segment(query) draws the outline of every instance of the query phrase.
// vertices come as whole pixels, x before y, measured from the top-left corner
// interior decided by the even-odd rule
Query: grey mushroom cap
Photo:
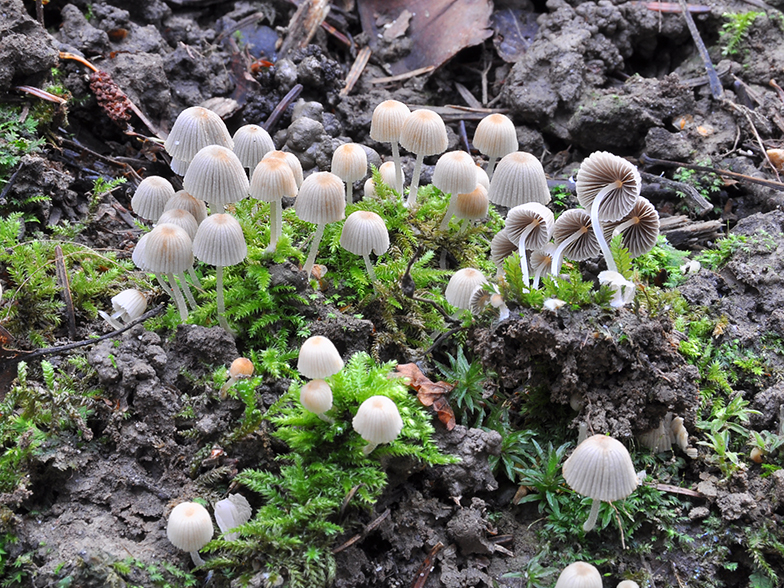
[[[432,184],[446,194],[456,195],[473,192],[477,185],[477,177],[476,166],[471,156],[463,151],[451,151],[440,156],[433,171]]]
[[[637,488],[638,480],[629,452],[622,443],[611,437],[604,435],[594,435],[581,442],[563,465],[563,476],[568,485],[578,493],[596,500],[609,502],[626,498]]]
[[[235,540],[239,538],[239,532],[227,533],[227,532],[249,521],[252,515],[252,508],[246,498],[240,494],[231,494],[226,498],[215,503],[214,508],[215,519],[226,540]]]
[[[210,265],[223,267],[235,265],[243,261],[247,254],[247,247],[241,225],[234,217],[228,214],[213,214],[201,223],[193,242],[193,253],[201,261]]]
[[[502,264],[505,258],[518,250],[518,247],[509,237],[505,227],[496,234],[491,241],[490,246],[490,257],[494,264],[498,266]]]
[[[295,204],[295,212],[301,220],[317,224],[325,224],[344,219],[346,202],[343,181],[336,175],[330,172],[315,172],[306,178],[301,186]]]
[[[496,168],[491,181],[488,196],[491,202],[509,208],[530,202],[537,202],[544,205],[550,202],[550,194],[545,173],[541,163],[536,157],[529,153],[520,151],[516,151],[505,156],[501,159]]]
[[[265,154],[275,149],[274,143],[268,132],[263,128],[254,124],[249,124],[241,127],[237,130],[234,136],[234,151],[243,166],[253,170]]]
[[[190,162],[201,149],[209,145],[220,145],[230,149],[234,146],[232,138],[220,116],[214,112],[203,107],[195,106],[183,110],[178,116],[164,144],[166,150],[172,157],[185,163]]]
[[[540,272],[542,275],[546,275],[550,273],[550,270],[553,259],[553,254],[557,246],[551,242],[550,243],[546,243],[540,248],[534,249],[529,256],[529,262],[533,273]]]
[[[340,245],[348,251],[357,255],[368,255],[372,252],[381,255],[387,251],[390,243],[388,230],[384,221],[378,214],[370,211],[356,211],[348,216],[342,229],[340,240]]]
[[[447,285],[445,292],[445,297],[448,303],[453,306],[460,309],[469,310],[471,306],[471,298],[476,288],[481,287],[488,281],[480,270],[472,268],[464,268],[454,273]]]
[[[405,121],[411,113],[409,108],[403,103],[396,100],[386,100],[377,105],[372,115],[370,131],[370,136],[373,140],[381,142],[396,142],[399,140]]]
[[[170,273],[177,274],[182,272],[193,265],[193,254],[192,241],[185,230],[173,224],[160,224],[148,233],[143,252],[143,264],[148,271],[166,274]]]
[[[628,251],[630,256],[634,258],[648,252],[655,246],[660,230],[660,221],[658,213],[653,205],[645,197],[638,197],[631,211],[620,221],[606,223],[602,225],[604,231],[605,239],[609,241],[614,238],[616,229],[620,231],[622,238],[622,244]]]
[[[523,232],[533,224],[534,228],[530,232],[525,241],[526,249],[537,249],[543,247],[550,238],[554,223],[554,214],[542,204],[532,202],[511,208],[507,213],[505,229],[511,242],[518,243]]]
[[[607,152],[599,152],[593,153],[581,163],[576,179],[576,189],[577,197],[581,205],[589,211],[596,196],[601,190],[611,185],[615,185],[602,199],[598,213],[600,221],[617,221],[627,215],[634,205],[640,192],[641,184],[640,175],[636,167],[630,162],[623,158]]]
[[[149,176],[141,181],[139,185],[135,191],[131,201],[131,208],[139,217],[156,222],[165,209],[166,202],[175,195],[175,191],[171,183],[165,178],[158,176]]]
[[[412,112],[406,119],[399,139],[400,145],[409,151],[419,155],[427,156],[441,153],[448,148],[448,138],[444,121],[437,113],[426,109],[420,109]]]
[[[557,245],[579,231],[582,235],[566,247],[563,256],[575,261],[582,261],[598,255],[600,251],[599,245],[591,226],[591,221],[589,213],[582,209],[569,209],[561,214],[554,224],[552,234],[552,238]]]
[[[489,157],[502,157],[519,149],[516,131],[514,124],[506,115],[498,113],[493,113],[482,119],[477,126],[473,140],[473,144],[480,152]]]
[[[210,145],[200,150],[191,162],[183,180],[183,187],[190,195],[210,203],[220,205],[241,201],[249,195],[249,181],[244,168],[234,152],[224,146]]]

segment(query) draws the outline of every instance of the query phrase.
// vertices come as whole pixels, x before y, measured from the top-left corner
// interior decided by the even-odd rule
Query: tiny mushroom
[[[456,203],[454,211],[454,216],[459,219],[470,220],[476,220],[484,218],[487,216],[489,205],[489,200],[487,196],[487,190],[482,184],[477,184],[476,188],[472,192],[458,194],[456,198]]]
[[[142,315],[146,309],[147,305],[147,300],[145,295],[135,289],[127,289],[114,296],[111,300],[113,313],[110,315],[102,311],[98,311],[99,315],[111,325],[115,329],[120,329]]]
[[[578,561],[571,564],[564,569],[559,576],[554,588],[603,588],[601,575],[597,569],[592,565],[587,563]]]
[[[554,214],[543,205],[535,202],[525,204],[516,206],[508,211],[505,228],[509,239],[517,244],[523,278],[523,286],[527,289],[529,285],[529,273],[526,249],[537,249],[542,247],[549,241],[554,223]]]
[[[403,187],[403,175],[399,152],[399,142],[405,121],[411,113],[408,107],[401,102],[394,100],[387,100],[380,103],[374,110],[371,121],[370,136],[375,141],[390,142],[395,172],[395,182],[387,182],[389,186],[402,195]]]
[[[250,186],[250,196],[258,200],[270,203],[270,243],[267,249],[268,252],[274,252],[278,241],[282,234],[282,198],[287,197],[297,197],[297,183],[291,167],[284,158],[268,158],[260,161],[253,171]]]
[[[229,388],[240,379],[252,377],[255,369],[253,363],[248,359],[244,357],[240,357],[232,361],[229,370],[229,378],[223,385],[220,390],[220,398],[224,399]]]
[[[473,192],[477,186],[477,179],[476,166],[470,155],[463,151],[451,151],[440,156],[435,166],[431,183],[445,194],[450,196],[447,209],[440,226],[441,230],[446,230],[457,205],[457,195]]]
[[[356,143],[346,143],[341,145],[334,151],[331,166],[331,171],[346,183],[346,204],[349,205],[353,203],[353,183],[364,178],[367,173],[368,163],[366,151],[362,146]]]
[[[215,144],[204,148],[195,155],[183,179],[183,188],[194,197],[206,201],[209,205],[211,214],[222,213],[225,205],[243,200],[249,193],[249,180],[241,163],[232,150]]]
[[[358,210],[349,215],[343,226],[340,239],[340,245],[349,252],[363,257],[368,274],[372,283],[376,281],[376,276],[369,256],[372,251],[379,256],[388,250],[390,243],[388,231],[383,219],[376,213],[370,211]]]
[[[444,152],[448,146],[448,137],[443,119],[435,111],[424,109],[414,110],[406,119],[400,137],[400,144],[406,149],[416,154],[416,158],[406,206],[412,208],[416,206],[417,193],[422,165],[424,157]]]
[[[559,276],[562,261],[565,256],[574,261],[581,261],[596,255],[599,251],[599,246],[594,233],[591,229],[591,217],[584,209],[569,209],[561,214],[553,225],[552,237],[557,247],[554,252],[551,268],[552,275]]]
[[[212,522],[209,514],[205,507],[196,502],[183,502],[174,507],[169,516],[167,524],[167,536],[170,542],[177,548],[190,553],[194,565],[201,565],[205,563],[197,552],[211,540],[214,531]]]
[[[345,203],[343,182],[339,177],[330,172],[315,172],[306,178],[302,184],[295,205],[295,212],[300,219],[317,225],[309,253],[303,269],[309,276],[313,267],[326,224],[338,221],[345,217]]]
[[[380,444],[389,443],[395,440],[403,428],[403,422],[398,409],[394,401],[386,396],[376,395],[365,400],[360,406],[352,422],[354,430],[368,443],[363,449],[363,454],[368,455]]]
[[[543,245],[541,248],[533,250],[530,257],[531,268],[534,273],[532,288],[537,289],[541,278],[550,274],[556,245],[550,242]]]
[[[252,509],[246,498],[240,494],[231,494],[226,498],[215,503],[214,510],[214,516],[225,540],[235,540],[239,538],[239,532],[229,532],[250,520],[252,513]]]
[[[648,252],[655,246],[660,230],[659,216],[654,206],[644,197],[638,197],[630,212],[621,221],[604,223],[603,227],[605,239],[609,241],[617,235],[622,234],[622,244],[628,251],[630,257],[635,258]]]
[[[173,171],[180,176],[184,176],[190,163],[200,149],[210,145],[220,145],[231,149],[233,145],[233,140],[225,124],[217,113],[202,107],[194,106],[183,110],[178,116],[164,144],[166,150],[172,158],[171,166]]]
[[[193,265],[193,243],[185,230],[173,224],[159,224],[145,236],[142,257],[143,270],[153,272],[157,275],[159,283],[163,281],[161,276],[166,276],[183,322],[189,317],[186,302],[175,278],[179,278],[181,287],[193,308],[197,307],[185,276],[185,271]]]
[[[314,379],[302,386],[300,392],[300,402],[306,410],[315,414],[322,420],[331,424],[335,422],[324,414],[332,408],[333,400],[332,390],[328,383],[322,379]]]
[[[635,284],[627,279],[621,274],[615,271],[606,270],[599,273],[598,278],[600,284],[606,285],[613,291],[613,296],[610,301],[610,305],[615,308],[620,308],[633,301],[636,290]]]
[[[141,218],[156,222],[164,211],[167,201],[175,195],[174,189],[170,182],[164,178],[159,176],[149,176],[141,181],[134,194],[131,200],[131,208]]]
[[[550,194],[545,173],[541,163],[536,157],[529,153],[520,151],[516,151],[503,157],[499,163],[491,180],[488,195],[490,202],[510,208],[531,202],[537,202],[546,206],[550,201]]]
[[[275,150],[275,145],[270,135],[264,128],[254,124],[247,124],[239,128],[236,132],[233,138],[234,146],[233,150],[244,167],[252,173],[256,166],[268,152]]]
[[[482,119],[477,126],[474,136],[473,144],[480,152],[488,157],[487,175],[492,178],[493,170],[498,159],[516,151],[518,147],[518,143],[516,131],[514,124],[505,114],[493,113]]]
[[[616,588],[639,588],[639,584],[637,582],[630,580],[624,580],[619,583]]]
[[[454,273],[447,285],[445,292],[445,298],[449,304],[459,309],[470,310],[471,306],[471,298],[477,288],[481,288],[487,281],[487,280],[480,270],[472,268],[464,268]]]
[[[329,338],[322,336],[312,336],[303,343],[300,349],[298,360],[297,369],[304,377],[312,379],[325,379],[339,372],[343,368],[344,363],[338,351]]]

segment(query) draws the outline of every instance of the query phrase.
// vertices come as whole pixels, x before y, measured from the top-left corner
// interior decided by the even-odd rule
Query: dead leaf
[[[409,22],[413,15],[413,14],[405,8],[396,19],[388,25],[385,25],[385,29],[383,36],[386,40],[391,41],[404,35],[408,28]]]
[[[505,61],[512,63],[520,60],[527,50],[532,44],[538,30],[537,15],[531,4],[526,8],[507,8],[495,11],[491,18],[491,25],[495,33],[493,43],[499,56]]]
[[[452,430],[456,425],[454,413],[449,404],[447,395],[454,389],[454,385],[443,381],[433,382],[425,376],[415,363],[399,364],[396,369],[400,377],[406,378],[410,387],[417,391],[417,398],[423,406],[432,406],[440,420],[448,430]]]

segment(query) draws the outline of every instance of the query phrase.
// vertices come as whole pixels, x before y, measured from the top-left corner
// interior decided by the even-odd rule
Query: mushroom
[[[254,169],[250,185],[250,196],[258,200],[270,203],[270,241],[267,251],[274,252],[282,232],[282,197],[297,197],[297,183],[291,167],[284,158],[270,158],[261,160]]]
[[[613,501],[623,499],[632,493],[639,483],[629,452],[623,444],[609,436],[597,434],[580,443],[563,465],[563,476],[568,485],[579,494],[589,497],[593,500],[589,517],[582,527],[586,533],[595,527],[601,501]]]
[[[455,272],[448,283],[445,292],[445,298],[449,304],[459,309],[470,310],[471,306],[471,298],[477,288],[481,288],[488,281],[480,270],[472,268],[465,268]]]
[[[636,167],[627,160],[607,152],[594,152],[582,162],[576,178],[576,189],[577,197],[581,205],[590,212],[593,229],[609,270],[617,272],[617,267],[603,233],[600,223],[618,221],[624,218],[632,209],[640,193],[641,183],[640,175]]]
[[[581,261],[596,255],[600,250],[594,233],[591,229],[591,217],[584,209],[569,209],[561,214],[554,224],[552,235],[554,241],[557,246],[553,254],[553,259],[550,272],[555,276],[559,275],[562,261],[565,255],[574,261]]]
[[[174,507],[168,518],[167,527],[167,536],[170,542],[177,548],[190,553],[194,565],[199,566],[205,563],[197,552],[211,540],[214,531],[212,522],[209,514],[205,507],[195,502],[183,502]]]
[[[197,231],[199,224],[195,217],[185,209],[173,208],[168,208],[162,213],[158,220],[158,224],[172,224],[178,226],[187,232],[192,241]],[[192,264],[187,269],[193,283],[198,288],[202,288],[199,279]]]
[[[621,274],[615,271],[606,270],[599,273],[598,278],[600,284],[608,285],[613,292],[613,296],[610,301],[610,305],[615,308],[619,308],[631,302],[634,298],[636,287],[634,283],[628,280]]]
[[[369,256],[372,250],[377,256],[385,253],[390,246],[389,234],[383,219],[375,212],[360,210],[349,215],[343,226],[340,239],[340,245],[349,252],[363,257],[368,274],[372,283],[376,281],[376,276]]]
[[[386,396],[376,395],[365,400],[360,406],[352,422],[354,430],[368,443],[363,449],[364,455],[368,455],[380,444],[389,443],[395,440],[403,428],[403,422],[395,402]]]
[[[531,268],[534,273],[532,289],[536,290],[542,277],[548,275],[551,271],[555,251],[557,247],[554,243],[545,243],[541,248],[533,250],[530,257]]]
[[[298,158],[293,153],[276,150],[267,153],[262,160],[267,159],[282,159],[289,165],[294,175],[297,187],[300,188],[304,180],[304,178],[302,166]]]
[[[333,407],[333,397],[331,388],[325,380],[321,379],[314,379],[302,386],[300,392],[300,401],[302,405],[306,410],[315,414],[322,420],[333,425],[333,420],[324,414]]]
[[[482,185],[478,183],[476,187],[472,192],[468,193],[457,194],[454,212],[454,217],[460,219],[464,222],[467,220],[476,220],[484,218],[487,216],[489,205],[489,200],[487,196],[487,189]]]
[[[248,378],[252,376],[254,372],[254,365],[250,360],[244,357],[240,357],[232,361],[229,370],[229,378],[223,385],[220,390],[219,395],[220,399],[225,399],[228,389],[240,379]]]
[[[513,122],[506,115],[495,113],[487,116],[480,121],[474,134],[473,145],[483,154],[488,156],[487,175],[492,178],[494,166],[497,160],[517,150],[518,144],[516,130]]]
[[[166,203],[164,207],[164,212],[171,209],[181,209],[186,210],[191,213],[199,225],[208,215],[207,207],[204,201],[193,197],[184,190],[180,190],[173,195]]]
[[[490,202],[510,208],[531,202],[536,202],[546,206],[550,201],[550,195],[545,174],[542,165],[536,157],[529,153],[520,151],[516,151],[503,157],[499,163],[491,180],[488,195]]]
[[[225,317],[225,306],[223,288],[223,267],[235,265],[243,261],[247,254],[247,247],[242,229],[238,221],[229,214],[212,214],[200,225],[193,243],[193,253],[198,259],[207,264],[216,266],[216,286],[217,308],[219,324],[228,332],[232,332]]]
[[[490,255],[491,261],[497,266],[497,272],[496,276],[499,277],[503,274],[503,265],[505,258],[518,250],[517,244],[510,240],[506,229],[504,228],[497,233],[490,242]]]
[[[628,251],[630,257],[635,258],[648,252],[655,246],[660,230],[659,216],[654,206],[644,197],[638,197],[630,212],[620,221],[605,223],[603,227],[605,240],[609,241],[617,235],[622,234],[622,244]]]
[[[201,149],[209,145],[220,145],[230,149],[233,147],[233,140],[220,116],[214,112],[202,107],[196,106],[184,109],[178,116],[164,144],[166,151],[172,158],[171,166],[173,171],[180,176],[185,175],[190,162]]]
[[[193,158],[183,179],[183,188],[194,197],[206,201],[210,208],[210,212],[214,214],[222,212],[225,204],[233,203],[243,200],[249,194],[249,181],[242,164],[234,153],[228,148],[216,145],[210,145],[200,150]]]
[[[371,121],[370,136],[373,140],[381,142],[390,142],[395,172],[395,181],[387,184],[402,195],[403,189],[403,174],[398,145],[405,121],[411,113],[408,107],[401,102],[394,100],[387,100],[380,103],[374,110]]]
[[[215,503],[214,510],[215,519],[222,533],[225,540],[233,541],[239,538],[239,532],[227,532],[236,528],[250,520],[252,513],[252,509],[246,498],[240,494],[231,494],[226,498]]]
[[[543,205],[535,202],[531,202],[523,205],[516,206],[508,211],[505,228],[510,241],[517,244],[523,279],[523,287],[527,289],[529,285],[529,274],[526,249],[537,249],[542,247],[549,241],[554,222],[553,213]]]
[[[416,206],[417,193],[424,156],[434,155],[445,151],[448,145],[448,138],[445,125],[441,117],[435,112],[425,109],[420,109],[412,112],[405,120],[399,141],[402,146],[416,155],[414,168],[406,206],[412,208]]]
[[[317,225],[309,253],[303,269],[309,277],[313,267],[320,243],[326,224],[343,219],[345,215],[345,203],[343,182],[339,177],[330,172],[316,172],[307,177],[302,184],[295,205],[295,212],[300,219]]]
[[[483,311],[488,303],[499,311],[499,321],[502,321],[509,317],[510,313],[503,297],[498,291],[497,287],[493,285],[493,291],[488,291],[483,286],[476,288],[471,296],[470,303],[470,310],[474,315],[478,315]]]
[[[446,230],[457,205],[457,195],[464,193],[470,193],[474,191],[477,185],[476,165],[470,155],[463,151],[451,151],[440,156],[435,166],[431,183],[445,194],[450,196],[448,206],[440,226],[441,230]]]
[[[619,583],[616,588],[639,588],[639,584],[637,582],[630,580],[624,580]]]
[[[182,322],[186,321],[188,317],[188,312],[185,300],[175,277],[180,278],[180,284],[193,308],[197,307],[185,277],[185,272],[193,263],[193,243],[184,229],[172,224],[159,224],[146,235],[145,244],[143,250],[142,269],[155,273],[161,283],[163,274],[168,278],[169,286],[178,308]]]
[[[164,211],[166,202],[175,195],[174,188],[170,182],[164,178],[159,176],[149,176],[141,181],[134,194],[131,200],[131,208],[141,218],[156,222]]]
[[[312,336],[303,343],[299,351],[297,369],[305,377],[311,379],[325,379],[339,372],[343,368],[344,363],[339,353],[331,340],[323,336]]]
[[[602,580],[601,575],[597,569],[592,565],[587,563],[578,561],[571,564],[564,569],[559,576],[554,588],[602,588]]]
[[[147,300],[145,295],[135,289],[128,289],[123,291],[111,298],[113,314],[109,315],[103,311],[98,311],[99,315],[111,325],[115,330],[123,328],[126,324],[131,322],[141,316],[147,308]]]
[[[366,151],[362,146],[356,143],[347,143],[339,146],[333,153],[331,167],[331,171],[346,183],[346,204],[347,206],[353,203],[353,183],[364,178],[367,173],[368,164]]]
[[[233,150],[244,167],[252,174],[257,165],[268,152],[275,150],[275,145],[270,135],[263,127],[253,124],[248,124],[239,128],[236,132],[233,138],[234,146]]]

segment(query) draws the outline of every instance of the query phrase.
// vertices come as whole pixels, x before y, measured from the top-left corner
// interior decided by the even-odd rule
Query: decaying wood
[[[304,48],[311,40],[329,12],[330,0],[302,0],[289,23],[287,34],[279,51],[279,58],[286,57],[293,49]]]
[[[700,221],[693,221],[684,215],[660,218],[660,231],[674,247],[679,248],[698,249],[706,247],[708,243],[716,240],[725,236],[722,221],[718,220]]]
[[[370,57],[371,53],[370,47],[366,46],[359,51],[355,60],[346,78],[346,82],[344,87],[339,93],[340,96],[345,96],[349,94],[360,77],[366,66]]]
[[[680,194],[697,216],[703,216],[713,210],[713,205],[703,196],[692,185],[645,172],[640,172],[641,178],[649,185],[657,185],[664,189]]]

